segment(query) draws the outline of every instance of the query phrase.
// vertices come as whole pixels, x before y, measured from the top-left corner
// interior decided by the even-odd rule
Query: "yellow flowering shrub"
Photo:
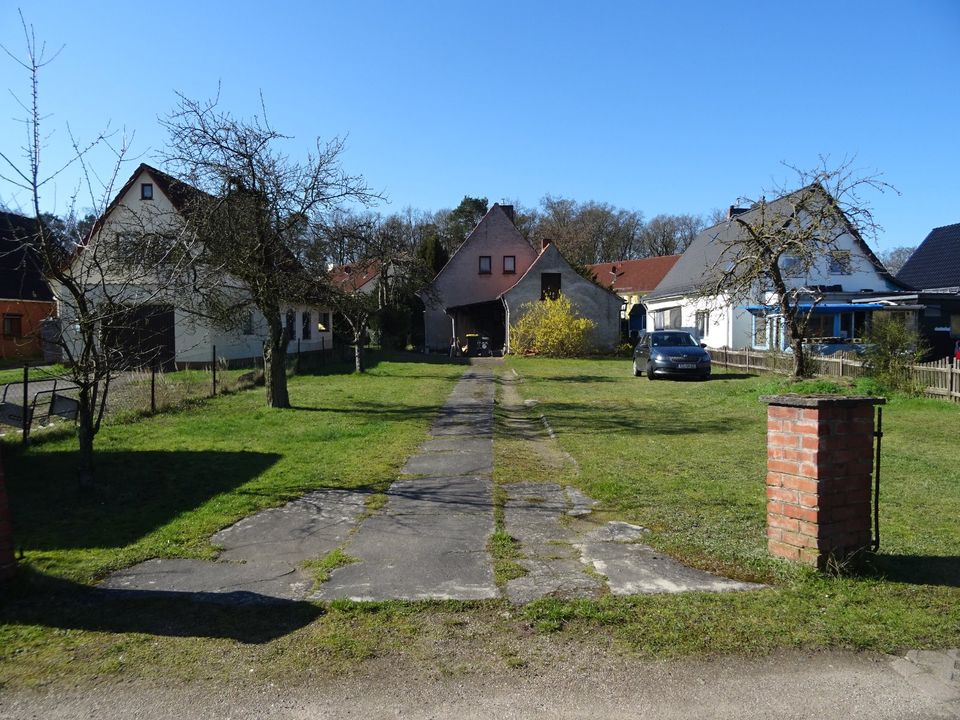
[[[539,302],[528,303],[520,307],[520,319],[511,326],[511,343],[512,351],[519,354],[534,354],[552,357],[575,357],[585,355],[593,349],[592,332],[596,326],[594,322],[577,314],[576,309],[568,298],[561,294],[555,299],[545,299]]]

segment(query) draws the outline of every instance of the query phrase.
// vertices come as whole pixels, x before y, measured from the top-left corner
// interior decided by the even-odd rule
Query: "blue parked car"
[[[660,377],[693,377],[704,380],[709,379],[711,370],[711,360],[705,344],[700,343],[688,332],[673,330],[665,330],[645,333],[641,335],[634,351],[633,367],[634,375],[639,376],[644,372],[651,381]]]

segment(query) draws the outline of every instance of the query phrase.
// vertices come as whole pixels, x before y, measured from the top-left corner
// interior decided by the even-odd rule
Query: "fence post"
[[[156,413],[156,408],[155,385],[157,368],[156,364],[153,364],[151,370],[151,413],[154,414]]]
[[[751,348],[747,347],[745,348],[746,352],[746,369],[747,373],[749,373],[751,368],[750,363],[750,349]]]
[[[212,396],[215,397],[216,396],[217,376],[217,362],[216,347],[217,346],[213,345],[212,350]]]
[[[23,367],[23,397],[22,420],[22,444],[25,446],[29,444],[29,435],[31,419],[29,413],[28,399],[29,395],[29,366],[25,364]]]
[[[843,355],[843,351],[838,354],[839,358],[839,377],[842,378],[843,376],[843,362],[844,358]]]

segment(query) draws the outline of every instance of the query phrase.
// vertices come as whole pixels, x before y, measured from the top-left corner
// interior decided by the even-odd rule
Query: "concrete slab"
[[[296,566],[304,560],[322,557],[342,544],[364,510],[364,494],[340,490],[323,490],[313,492],[284,506],[259,512],[215,534],[211,542],[225,548],[217,561],[178,559],[153,559],[112,574],[98,587],[112,589],[215,594],[222,594],[226,603],[231,598],[247,598],[251,593],[262,597],[294,600],[303,599],[314,584],[312,578]]]
[[[431,436],[421,451],[410,459],[404,469],[404,474],[425,474],[429,477],[399,479],[387,492],[388,500],[382,511],[366,520],[344,550],[358,562],[336,569],[311,599],[326,600],[341,598],[370,601],[392,599],[490,599],[498,596],[486,543],[493,530],[492,483],[492,422],[493,392],[492,373],[487,368],[473,368],[465,373],[442,408],[430,432]],[[454,452],[448,447],[462,438],[462,446]]]
[[[268,563],[275,562],[299,563],[308,558],[324,556],[342,543],[365,509],[365,494],[345,490],[324,490],[310,493],[281,507],[270,509],[254,514],[215,534],[211,539],[212,543],[223,548],[218,559],[231,561]]]
[[[589,576],[579,558],[571,559],[558,558],[546,560],[517,560],[518,564],[528,571],[526,575],[508,581],[505,590],[506,598],[515,605],[523,605],[545,597],[566,599],[598,597],[604,592],[604,584],[601,579]]]
[[[584,562],[590,563],[597,572],[606,576],[611,594],[619,595],[690,592],[695,591],[717,592],[761,589],[761,585],[735,581],[688,567],[641,543],[610,540],[611,536],[623,535],[623,528],[612,529],[603,527],[586,535],[582,542],[577,544]]]
[[[295,600],[304,598],[314,582],[305,573],[286,563],[251,563],[217,562],[183,559],[153,559],[114,573],[97,587],[109,590],[131,590],[205,594],[224,594],[224,602],[250,593],[266,598]]]
[[[492,441],[487,441],[491,447],[485,450],[477,449],[468,452],[426,453],[414,455],[406,462],[401,474],[408,475],[453,476],[485,474],[489,476],[492,472],[493,460],[492,456]]]
[[[596,597],[604,592],[604,583],[598,577],[588,574],[588,569],[580,560],[580,555],[574,544],[580,537],[564,520],[573,505],[565,487],[556,484],[540,483],[520,483],[504,486],[508,496],[504,506],[504,525],[507,532],[520,543],[523,558],[516,562],[528,572],[524,576],[509,580],[505,589],[506,596],[513,604],[525,604],[542,597],[574,598],[579,597]]]

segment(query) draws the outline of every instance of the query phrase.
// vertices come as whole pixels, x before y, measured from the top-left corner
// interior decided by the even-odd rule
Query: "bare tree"
[[[732,304],[745,301],[775,304],[783,320],[793,355],[794,377],[805,377],[811,372],[804,346],[806,328],[817,304],[823,300],[823,288],[802,282],[818,267],[825,268],[829,262],[853,263],[853,256],[839,245],[845,236],[876,238],[879,228],[863,195],[864,191],[894,189],[875,175],[859,175],[852,169],[850,160],[832,168],[824,157],[819,166],[809,172],[792,168],[797,174],[797,183],[792,187],[775,187],[777,199],[770,201],[763,197],[753,200],[741,197],[740,204],[749,204],[749,210],[732,216],[713,238],[720,248],[718,257],[707,270],[699,291],[702,296]]]
[[[189,214],[190,227],[202,241],[201,264],[218,269],[237,284],[225,292],[208,292],[207,312],[212,310],[228,323],[243,305],[254,305],[267,321],[268,337],[263,349],[267,404],[274,407],[290,407],[285,364],[288,336],[280,314],[283,303],[307,300],[314,284],[301,263],[312,240],[311,230],[320,216],[346,202],[370,203],[380,197],[368,187],[362,176],[345,173],[339,161],[345,145],[339,136],[327,142],[316,141],[316,151],[301,162],[291,161],[280,149],[287,138],[271,126],[264,111],[250,120],[237,119],[218,108],[218,100],[196,101],[179,94],[179,104],[162,122],[170,137],[165,160],[184,180],[203,191]]]
[[[123,232],[108,231],[102,221],[127,154],[128,138],[102,134],[83,146],[71,135],[71,153],[68,162],[47,172],[41,161],[47,135],[40,106],[39,83],[41,72],[60,52],[50,54],[21,15],[25,38],[25,53],[22,58],[3,48],[29,78],[29,95],[23,100],[13,93],[23,111],[27,138],[20,157],[0,151],[0,179],[28,197],[32,223],[19,229],[16,236],[24,253],[43,270],[57,298],[60,328],[56,340],[75,388],[78,403],[79,479],[82,488],[94,482],[94,438],[101,427],[112,382],[134,363],[151,360],[131,352],[123,337],[131,335],[131,322],[140,319],[167,295],[170,279],[182,277],[190,253],[181,248],[176,231],[155,233],[158,218],[145,218],[130,210],[116,221],[123,225]],[[85,192],[99,222],[69,221],[58,227],[41,211],[45,192],[70,166],[79,168]],[[112,155],[109,171],[95,170],[88,164],[91,151],[106,148]],[[73,217],[79,190],[72,196],[69,217]]]
[[[581,265],[635,258],[638,254],[638,244],[644,224],[642,212],[617,208],[607,203],[590,202],[580,203],[568,198],[547,196],[542,199],[536,226],[531,235],[538,240],[546,238],[553,240],[566,259],[572,263]]]
[[[640,232],[639,244],[639,255],[643,257],[650,257],[672,255],[684,252],[703,228],[704,224],[703,219],[698,216],[686,214],[678,215],[660,214],[649,220]]]
[[[880,258],[885,267],[891,274],[896,275],[903,267],[916,250],[917,246],[898,246],[885,251],[880,254]]]
[[[398,321],[400,314],[411,312],[418,291],[433,278],[434,270],[424,256],[410,250],[408,230],[402,218],[395,215],[384,218],[377,215],[340,214],[335,221],[321,227],[316,235],[324,240],[313,246],[310,273],[319,280],[316,292],[333,307],[350,328],[355,355],[355,372],[365,371],[364,348],[371,325],[376,321],[380,325],[381,335],[396,328],[387,327],[390,320]],[[351,262],[327,269],[330,251],[323,253],[323,247],[333,247],[335,252],[351,257]]]

